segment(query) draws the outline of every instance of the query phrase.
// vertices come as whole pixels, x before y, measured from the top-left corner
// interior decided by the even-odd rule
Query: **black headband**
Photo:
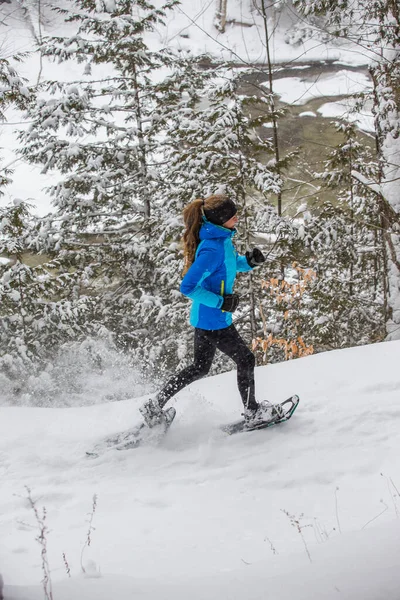
[[[228,221],[237,213],[237,209],[235,203],[230,199],[228,198],[216,207],[211,209],[205,209],[204,199],[203,202],[203,208],[204,214],[208,221],[217,225],[222,225]]]

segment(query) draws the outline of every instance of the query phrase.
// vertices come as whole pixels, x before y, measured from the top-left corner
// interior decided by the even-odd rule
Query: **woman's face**
[[[238,221],[238,217],[237,212],[233,217],[223,224],[223,227],[226,228],[230,229],[234,229]]]

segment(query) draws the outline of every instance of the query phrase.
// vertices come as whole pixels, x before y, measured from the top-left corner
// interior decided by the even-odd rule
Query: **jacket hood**
[[[233,237],[236,233],[236,229],[228,229],[218,225],[216,225],[208,221],[203,217],[203,223],[200,229],[199,234],[200,241],[208,239],[213,239]]]

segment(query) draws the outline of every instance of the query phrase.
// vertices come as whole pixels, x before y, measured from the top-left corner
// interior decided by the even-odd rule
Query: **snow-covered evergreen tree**
[[[202,103],[186,107],[185,111],[170,115],[170,127],[175,132],[169,149],[167,180],[176,193],[170,202],[181,209],[188,201],[222,191],[230,196],[238,205],[241,218],[239,228],[238,248],[242,253],[257,242],[265,243],[272,226],[275,234],[276,226],[276,211],[273,198],[279,193],[282,183],[273,154],[273,148],[271,142],[260,137],[257,129],[271,120],[271,104],[268,95],[249,97],[240,92],[240,76],[225,69],[221,69],[218,81],[212,85]],[[242,287],[242,307],[248,306],[243,310],[243,318],[249,325],[249,341],[255,336],[258,328],[258,293],[259,287],[258,274],[254,272]],[[283,167],[284,161],[278,166]]]
[[[178,115],[184,106],[192,106],[199,98],[198,87],[208,75],[199,73],[196,60],[174,55],[157,45],[154,32],[154,47],[148,47],[143,39],[144,32],[151,33],[173,1],[158,9],[143,1],[119,0],[102,4],[80,0],[75,13],[66,15],[66,20],[77,24],[77,33],[68,39],[54,38],[47,40],[43,48],[44,53],[61,61],[73,59],[84,64],[85,75],[76,83],[50,82],[42,86],[46,93],[28,113],[33,125],[20,137],[24,142],[23,155],[32,162],[42,165],[44,171],[58,167],[64,179],[50,189],[56,213],[49,218],[47,248],[61,251],[60,259],[78,271],[90,271],[98,296],[98,313],[103,323],[115,336],[120,345],[133,351],[151,367],[185,356],[186,348],[179,335],[186,324],[179,309],[184,305],[183,299],[177,300],[181,266],[177,230],[179,215],[164,203],[170,184],[165,176],[166,167],[163,149],[169,144],[167,137],[174,135],[169,126],[171,111]]]
[[[370,61],[370,71],[374,86],[373,93],[373,110],[375,118],[375,128],[380,166],[378,177],[374,179],[365,178],[361,172],[354,171],[353,175],[377,194],[380,204],[385,241],[388,289],[387,334],[389,339],[400,339],[400,238],[399,233],[400,211],[399,190],[400,166],[400,99],[398,91],[400,86],[400,9],[397,0],[359,0],[355,3],[344,0],[296,0],[295,4],[306,15],[323,15],[326,20],[325,27],[332,35],[348,39],[359,45]]]
[[[0,121],[6,120],[6,110],[9,105],[14,105],[23,110],[32,98],[32,89],[29,88],[25,80],[19,76],[16,70],[12,65],[10,60],[0,57]],[[10,178],[12,174],[12,170],[0,164],[0,195],[3,195],[2,187],[10,182]],[[17,63],[24,59],[24,55],[19,54],[13,57],[13,61]]]
[[[5,117],[4,111],[11,103],[22,109],[25,108],[27,101],[31,98],[32,90],[28,87],[25,79],[20,77],[15,69],[12,65],[10,60],[5,58],[0,57],[0,119],[4,121]],[[25,55],[19,54],[12,57],[13,61],[18,63],[24,59]]]
[[[12,380],[18,380],[21,387],[24,379],[34,373],[40,363],[50,358],[57,349],[66,341],[87,335],[93,322],[92,313],[94,306],[93,300],[79,293],[84,283],[81,274],[68,272],[57,259],[52,260],[34,251],[36,220],[32,217],[28,204],[21,202],[15,202],[4,208],[0,208],[0,254],[2,258],[0,265],[0,371]]]
[[[376,177],[377,165],[370,153],[358,140],[355,125],[347,123],[336,123],[336,128],[343,136],[343,141],[331,152],[325,165],[325,172],[316,175],[327,186],[336,193],[335,201],[324,200],[321,204],[317,215],[306,220],[304,227],[304,240],[312,255],[311,264],[317,275],[311,295],[312,318],[308,324],[313,343],[317,348],[333,348],[373,342],[381,338],[384,325],[383,313],[384,301],[384,263],[380,211],[376,196],[352,176],[354,169],[368,179]],[[324,186],[320,192],[322,198]]]
[[[336,123],[336,128],[343,136],[343,142],[333,149],[322,173],[315,173],[314,177],[321,180],[318,203],[312,212],[305,204],[299,207],[292,224],[298,235],[286,233],[284,238],[291,240],[290,253],[297,259],[292,265],[286,260],[283,273],[277,270],[263,282],[264,293],[261,308],[264,319],[263,335],[257,338],[256,348],[263,360],[272,362],[299,356],[305,353],[372,342],[382,338],[384,326],[384,287],[383,268],[384,260],[380,210],[374,194],[352,176],[354,169],[370,178],[376,177],[377,165],[370,153],[358,140],[355,124]],[[327,188],[336,195],[333,201],[326,196]]]

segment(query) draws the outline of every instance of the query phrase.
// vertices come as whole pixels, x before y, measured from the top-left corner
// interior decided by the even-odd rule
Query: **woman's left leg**
[[[157,395],[157,402],[162,409],[168,401],[178,392],[191,383],[207,375],[210,369],[216,350],[215,333],[218,332],[195,328],[194,345],[194,362],[190,365],[179,372],[171,378]]]
[[[227,328],[219,330],[218,334],[217,348],[231,358],[237,364],[237,376],[238,388],[245,408],[253,411],[257,410],[259,406],[255,397],[255,386],[254,375],[255,359],[254,355],[245,343],[234,326],[232,325]]]

